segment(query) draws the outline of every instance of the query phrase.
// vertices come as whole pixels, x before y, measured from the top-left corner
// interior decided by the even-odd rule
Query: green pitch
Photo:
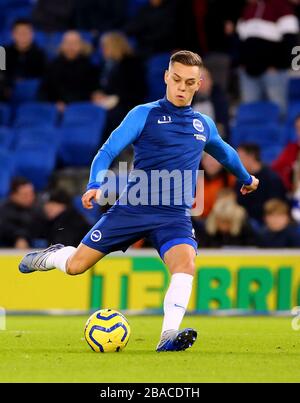
[[[154,351],[157,343],[161,325],[161,317],[129,317],[132,333],[127,349],[120,353],[104,354],[94,353],[83,339],[83,329],[87,317],[8,317],[6,331],[0,331],[0,382],[181,382],[300,382],[300,332],[293,331],[291,327],[291,319],[262,317],[242,318],[186,317],[184,325],[198,329],[198,339],[192,349],[177,353],[158,353]]]

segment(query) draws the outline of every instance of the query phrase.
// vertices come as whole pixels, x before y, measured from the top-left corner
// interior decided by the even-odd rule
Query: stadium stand
[[[29,144],[29,145],[19,146],[15,151],[13,155],[13,161],[15,165],[15,173],[19,176],[23,176],[31,180],[34,185],[36,190],[39,191],[44,190],[48,183],[49,179],[51,175],[54,170],[56,162],[56,149],[48,144],[46,145],[42,144],[36,145]]]
[[[20,105],[17,111],[16,117],[14,121],[14,127],[18,128],[46,126],[53,127],[57,124],[58,116],[57,110],[53,104],[47,103],[43,103],[33,102]]]

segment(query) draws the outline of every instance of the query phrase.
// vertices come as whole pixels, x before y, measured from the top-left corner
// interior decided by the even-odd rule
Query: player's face
[[[176,106],[180,107],[190,105],[192,102],[193,97],[195,93],[200,87],[202,79],[201,78],[201,69],[197,66],[187,66],[177,62],[172,65],[170,64],[169,70],[165,74],[165,82],[167,86],[167,99]]]

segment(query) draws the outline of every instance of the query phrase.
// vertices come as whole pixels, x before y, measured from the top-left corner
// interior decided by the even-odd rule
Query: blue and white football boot
[[[187,328],[182,330],[168,330],[162,333],[160,341],[156,349],[157,352],[176,351],[181,351],[185,350],[193,345],[197,338],[197,332],[193,329]]]
[[[55,244],[57,245],[52,245],[46,249],[38,252],[31,252],[24,256],[19,265],[19,271],[22,273],[26,274],[31,273],[37,271],[48,271],[53,269],[55,268],[47,268],[45,264],[46,260],[49,256],[52,253],[64,247],[64,245],[60,244]]]

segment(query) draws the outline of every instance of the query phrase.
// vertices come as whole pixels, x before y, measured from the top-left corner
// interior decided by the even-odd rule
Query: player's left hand
[[[245,195],[251,193],[257,189],[259,185],[259,181],[255,176],[251,176],[252,178],[252,183],[249,185],[243,185],[240,191],[241,191],[242,195]]]

